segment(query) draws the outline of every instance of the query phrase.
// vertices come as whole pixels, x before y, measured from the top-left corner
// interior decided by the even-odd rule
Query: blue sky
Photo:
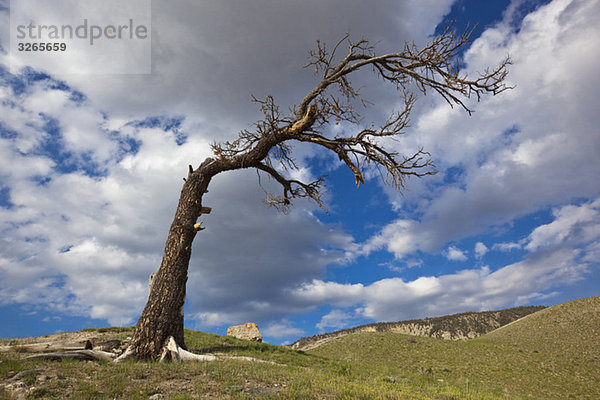
[[[134,324],[146,300],[148,275],[156,270],[188,164],[197,165],[210,155],[210,142],[230,140],[261,116],[249,99],[272,94],[283,110],[298,102],[316,83],[311,71],[301,69],[316,38],[333,43],[349,31],[352,38],[369,37],[384,51],[402,46],[407,39],[422,45],[451,20],[459,31],[478,22],[472,42],[461,57],[467,73],[474,74],[510,55],[513,61],[508,80],[516,89],[474,104],[472,116],[431,95],[419,98],[407,133],[394,145],[404,155],[422,147],[431,153],[439,174],[409,181],[402,196],[383,184],[375,173],[357,190],[351,174],[332,156],[305,145],[293,149],[300,170],[291,172],[301,179],[327,174],[327,215],[311,202],[297,201],[289,215],[264,206],[264,194],[253,171],[226,173],[215,178],[203,202],[214,211],[202,220],[207,228],[196,237],[187,288],[186,327],[223,334],[230,325],[256,321],[269,343],[288,343],[301,337],[376,321],[390,321],[535,304],[549,305],[600,294],[600,123],[597,110],[600,81],[594,61],[600,58],[600,3],[592,0],[523,0],[482,2],[477,0],[347,2],[343,0],[288,2],[264,0],[251,2],[152,2],[152,74],[54,74],[26,66],[8,52],[7,32],[0,35],[0,337],[32,336],[91,327]],[[400,104],[396,96],[378,80],[366,80],[366,96],[374,105],[364,111],[366,124]],[[1,0],[2,26],[9,24],[8,1]],[[20,71],[10,71],[9,63],[21,65]]]

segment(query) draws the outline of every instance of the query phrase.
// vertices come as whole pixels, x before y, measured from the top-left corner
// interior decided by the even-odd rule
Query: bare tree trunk
[[[153,278],[147,303],[136,325],[130,346],[117,362],[127,358],[148,359],[158,359],[172,337],[180,348],[186,349],[184,337],[184,307],[188,269],[193,241],[197,232],[203,229],[197,221],[201,214],[210,212],[210,208],[202,206],[202,198],[213,176],[225,171],[251,167],[266,157],[272,146],[286,139],[284,135],[266,138],[250,152],[228,160],[207,158],[196,171],[191,166],[180,195],[178,206],[168,236],[161,265]]]
[[[173,337],[179,346],[185,349],[184,332],[184,306],[189,263],[193,241],[197,232],[202,229],[197,221],[203,210],[201,201],[211,179],[211,175],[192,170],[190,165],[190,172],[182,190],[174,219],[172,223],[166,243],[163,257],[160,267],[154,276],[146,305],[136,325],[131,344],[128,351],[131,356],[142,359],[154,359],[158,358],[169,337]]]

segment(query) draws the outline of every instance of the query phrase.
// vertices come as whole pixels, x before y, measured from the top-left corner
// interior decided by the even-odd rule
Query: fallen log
[[[80,350],[86,349],[86,346],[88,346],[89,340],[85,341],[73,342],[48,342],[34,343],[11,346],[0,346],[0,352],[5,352],[12,351],[16,349],[19,351],[31,353],[44,352],[63,350],[71,351]]]
[[[44,342],[7,346],[0,346],[0,352],[16,351],[26,353],[44,353],[66,351],[91,350],[94,349],[96,350],[109,351],[120,348],[122,342],[116,339],[99,341],[93,338],[84,341],[72,342]]]
[[[40,359],[53,360],[55,361],[65,359],[74,359],[88,361],[104,360],[105,361],[112,361],[116,358],[116,354],[99,350],[87,350],[77,350],[60,352],[48,353],[35,354],[27,357],[24,359]]]

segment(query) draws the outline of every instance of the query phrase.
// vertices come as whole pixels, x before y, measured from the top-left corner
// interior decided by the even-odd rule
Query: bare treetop
[[[470,114],[472,110],[465,104],[465,99],[476,96],[478,102],[483,94],[498,94],[510,88],[504,82],[510,60],[507,56],[495,69],[487,69],[474,78],[470,78],[460,70],[459,53],[469,41],[471,30],[459,35],[447,27],[443,34],[432,39],[430,43],[420,49],[412,42],[406,43],[402,52],[377,55],[375,46],[365,39],[353,42],[347,34],[329,50],[324,42],[318,41],[315,49],[310,52],[311,60],[305,67],[312,67],[321,80],[289,114],[283,114],[270,95],[265,100],[253,99],[260,106],[265,118],[255,124],[252,130],[243,130],[235,141],[212,145],[216,159],[215,174],[224,170],[252,167],[269,175],[283,186],[282,196],[268,195],[266,202],[271,205],[286,207],[294,197],[311,197],[323,208],[320,196],[323,177],[309,184],[284,177],[280,171],[296,168],[291,152],[290,140],[317,144],[337,154],[353,173],[357,184],[364,183],[365,170],[374,167],[380,171],[386,183],[399,190],[403,189],[407,176],[423,176],[435,173],[429,153],[422,150],[407,156],[385,148],[381,138],[400,136],[409,124],[409,117],[416,99],[415,90],[425,94],[432,90],[443,97],[450,106],[458,105]],[[350,80],[351,73],[369,66],[383,81],[393,84],[403,101],[402,109],[394,111],[378,127],[373,123],[365,127],[360,113],[356,108],[356,103],[368,106]],[[326,130],[331,123],[342,123],[355,126],[356,130],[345,136],[328,137]],[[277,161],[281,168],[275,169],[272,161]],[[347,49],[342,59],[343,48]]]

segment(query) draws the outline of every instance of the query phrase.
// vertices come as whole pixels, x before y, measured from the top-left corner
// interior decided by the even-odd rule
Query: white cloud
[[[113,119],[94,109],[88,101],[78,103],[69,99],[70,89],[60,88],[49,77],[42,77],[19,96],[4,92],[8,96],[3,103],[4,127],[17,133],[0,139],[2,185],[9,187],[10,208],[1,207],[0,304],[30,304],[54,312],[103,319],[114,325],[131,324],[146,300],[148,275],[159,266],[165,239],[188,164],[199,162],[209,155],[208,142],[200,136],[189,135],[183,145],[178,145],[173,131],[159,127],[137,127],[125,119]],[[255,172],[242,171],[216,177],[203,201],[214,209],[204,220],[206,228],[195,242],[188,283],[187,317],[199,327],[241,323],[248,319],[264,321],[311,309],[286,300],[285,290],[322,275],[328,264],[343,264],[352,258],[353,239],[339,228],[325,225],[312,215],[315,205],[301,200],[289,216],[263,206],[264,193],[258,186]],[[44,120],[34,109],[38,95],[52,101],[43,112],[55,120],[52,153],[44,150],[49,133]],[[81,169],[87,154],[103,174],[99,176]],[[124,139],[137,140],[137,151],[120,148]],[[61,163],[74,163],[76,170],[64,173]],[[61,152],[70,154],[65,160],[55,156]],[[267,190],[275,184],[263,180]],[[299,173],[305,176],[310,172],[304,168]]]
[[[299,337],[304,334],[304,330],[294,327],[292,322],[286,319],[283,319],[278,322],[273,322],[269,324],[264,328],[259,328],[263,336],[268,337],[276,338],[277,339],[289,337]]]
[[[524,247],[528,250],[533,251],[542,247],[554,246],[568,242],[575,244],[586,243],[600,238],[600,198],[592,203],[584,204],[580,206],[565,206],[559,209],[555,209],[553,213],[555,218],[553,222],[537,227],[530,235],[528,239],[528,244]]]
[[[364,243],[357,252],[361,254],[367,255],[376,250],[385,249],[394,254],[396,258],[400,259],[407,255],[415,253],[418,250],[430,249],[431,238],[428,232],[419,232],[417,222],[403,219],[399,219],[386,226],[377,234]]]
[[[421,277],[411,281],[406,281],[400,278],[383,279],[366,286],[342,285],[331,282],[315,281],[298,289],[295,294],[305,298],[315,296],[321,299],[330,299],[335,298],[337,303],[347,306],[354,305],[357,315],[377,321],[399,320],[454,313],[467,310],[480,311],[518,305],[523,301],[540,300],[547,297],[547,290],[557,286],[580,281],[589,271],[587,265],[577,261],[579,252],[563,249],[549,252],[540,252],[531,255],[524,260],[493,271],[488,267],[464,270],[435,277]],[[349,314],[337,311],[324,316],[318,327],[335,327],[334,321],[343,321]]]
[[[350,325],[355,317],[350,314],[338,309],[335,309],[327,314],[323,315],[320,321],[315,327],[321,331],[330,330],[337,330],[341,329],[346,328]]]
[[[489,249],[485,244],[481,242],[477,242],[475,245],[474,251],[476,256],[476,258],[481,259],[489,250]]]
[[[464,251],[461,250],[454,246],[449,246],[446,250],[444,255],[448,260],[455,261],[466,261],[468,258]]]
[[[527,244],[526,248],[529,252],[524,259],[494,270],[487,266],[432,276],[424,276],[411,280],[396,278],[381,279],[368,285],[358,284],[340,284],[335,282],[315,280],[298,288],[292,295],[300,300],[315,299],[315,303],[334,303],[341,307],[354,307],[356,314],[376,321],[397,320],[445,314],[470,310],[488,310],[517,305],[533,301],[540,301],[561,294],[555,288],[579,282],[597,268],[600,261],[600,199],[575,206],[565,206],[554,210],[552,222],[536,227],[522,242]],[[319,328],[343,326],[351,315],[340,310],[334,310],[322,318]],[[523,248],[521,243],[500,243],[493,246],[494,250],[508,251],[514,248]],[[449,259],[463,259],[464,253],[451,245],[446,254]],[[479,241],[474,252],[478,255],[485,255],[489,249]]]
[[[582,256],[582,261],[589,263],[593,265],[597,265],[600,264],[600,241],[596,241],[586,245],[585,252]]]
[[[294,298],[295,302],[309,306],[317,306],[323,304],[332,304],[341,307],[349,306],[355,303],[357,299],[364,296],[364,285],[359,283],[357,284],[342,284],[334,282],[326,282],[316,279],[308,283],[305,283],[294,289],[289,291],[289,295]]]
[[[363,250],[366,254],[375,249],[386,249],[400,259],[420,252],[437,253],[449,243],[482,233],[544,208],[600,196],[600,186],[591,184],[600,176],[600,165],[596,150],[600,145],[600,137],[597,133],[600,117],[592,105],[597,103],[597,95],[600,79],[592,60],[600,57],[599,25],[595,22],[600,16],[600,2],[557,0],[528,15],[517,32],[508,22],[488,29],[472,45],[465,55],[468,73],[475,74],[486,66],[495,64],[509,54],[513,61],[508,78],[515,88],[498,96],[483,98],[481,102],[473,105],[475,112],[470,118],[462,110],[452,109],[442,100],[430,100],[434,105],[415,117],[415,129],[400,140],[399,150],[426,148],[442,172],[454,166],[462,171],[455,182],[442,186],[443,176],[408,182],[408,195],[401,205],[417,209],[418,217],[410,218],[404,213],[365,243]],[[575,56],[584,49],[586,57]],[[416,195],[409,194],[414,186]]]
[[[515,242],[495,243],[491,249],[505,252],[517,249],[524,249],[528,251],[533,252],[550,247],[556,247],[577,248],[581,246],[588,246],[589,251],[593,254],[594,243],[600,236],[600,200],[598,199],[579,205],[567,205],[553,209],[552,214],[554,218],[552,222],[536,227],[527,237]],[[590,253],[589,257],[593,257]]]
[[[69,83],[90,97],[96,106],[114,117],[131,118],[132,114],[159,114],[166,110],[187,115],[197,123],[202,123],[211,139],[228,139],[256,118],[256,108],[249,102],[251,94],[261,97],[272,93],[285,110],[316,84],[312,69],[302,69],[308,58],[308,52],[318,39],[333,44],[349,32],[357,39],[366,36],[387,50],[411,38],[421,42],[434,30],[437,23],[449,9],[452,0],[422,2],[385,0],[375,4],[359,2],[350,5],[345,0],[329,0],[325,6],[320,0],[309,0],[302,2],[283,2],[275,0],[259,0],[252,3],[241,3],[233,7],[219,1],[173,3],[165,0],[153,0],[152,5],[152,75],[98,75],[91,79],[85,74],[67,76]],[[58,6],[51,13],[58,15],[68,15],[77,9],[65,10]],[[9,43],[7,36],[0,36],[1,43]]]
[[[497,243],[492,246],[493,251],[494,250],[498,250],[504,252],[508,252],[513,250],[520,249],[523,247],[523,243],[511,242],[505,242],[503,243]]]

